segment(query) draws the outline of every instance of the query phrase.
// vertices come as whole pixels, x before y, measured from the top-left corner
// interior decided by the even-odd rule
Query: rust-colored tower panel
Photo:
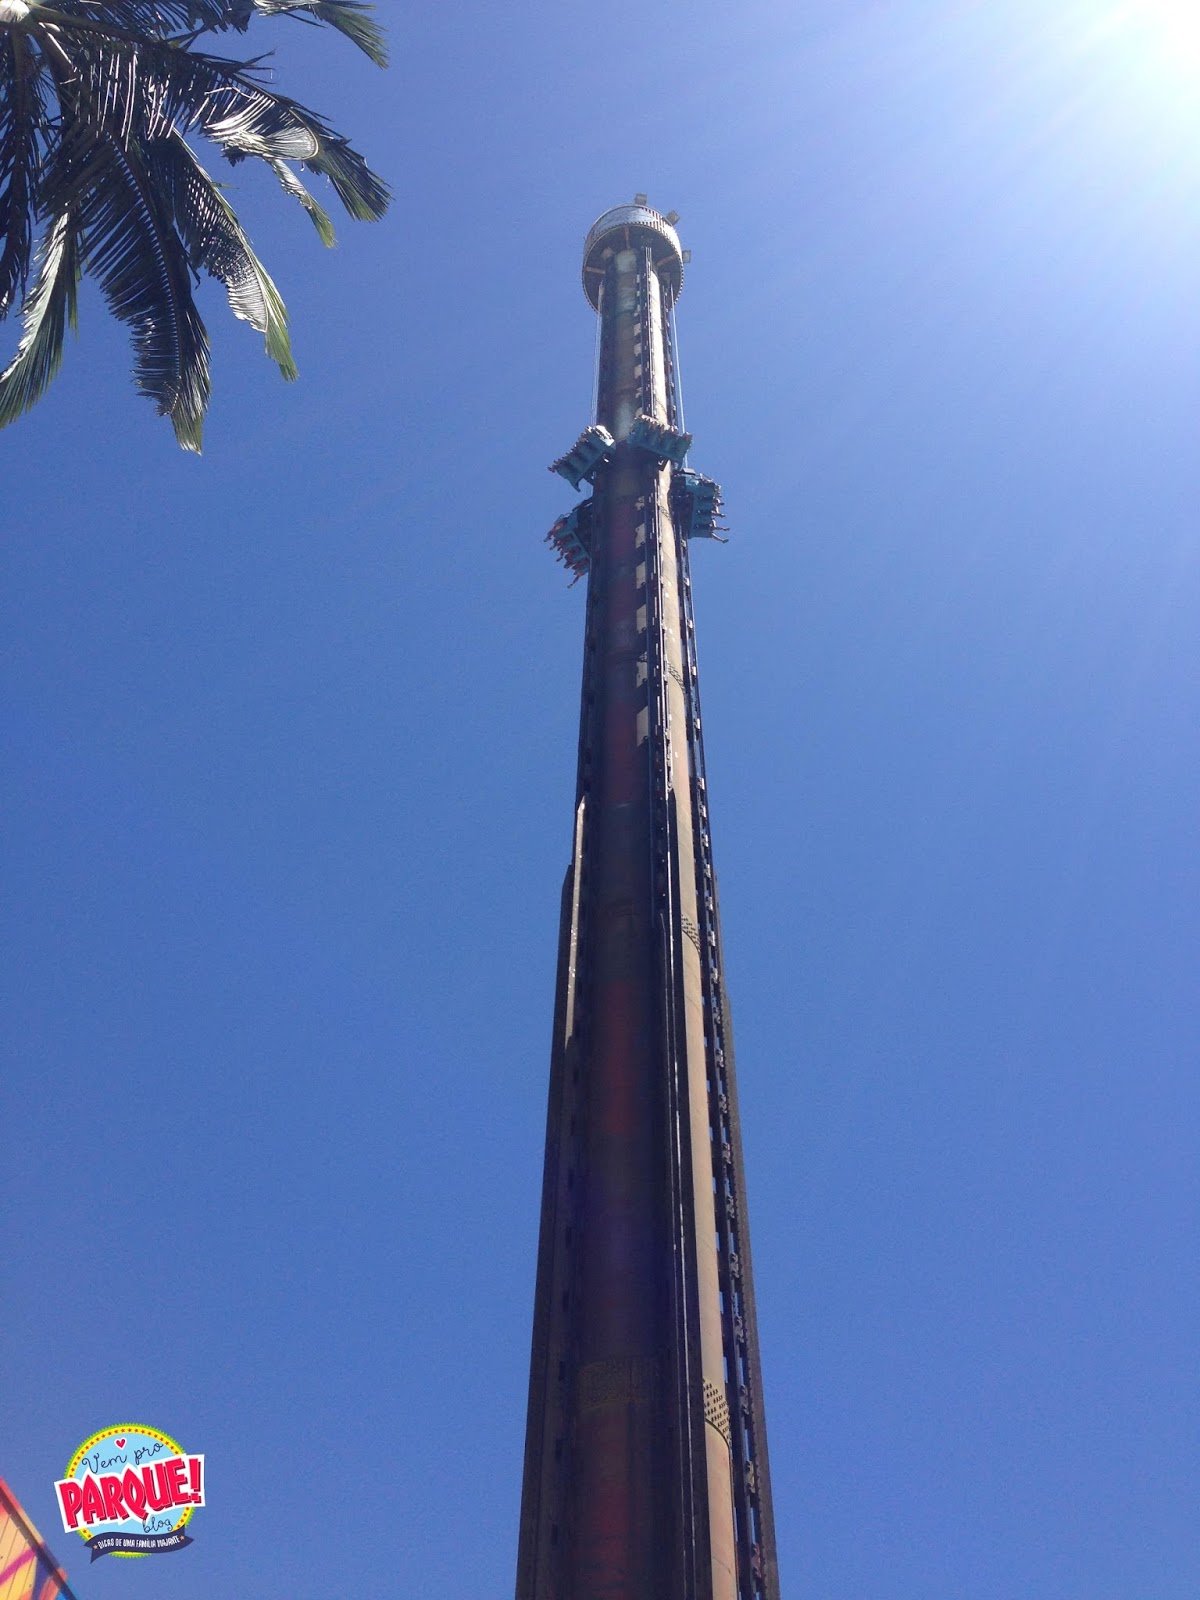
[[[691,538],[717,536],[718,486],[689,469],[675,357],[674,312],[686,262],[673,223],[638,200],[603,214],[585,241],[584,288],[600,319],[596,418],[555,470],[593,493],[552,529],[550,542],[588,587],[573,853],[563,891],[516,1600],[777,1600],[779,1594],[732,1049],[708,819],[688,550]]]

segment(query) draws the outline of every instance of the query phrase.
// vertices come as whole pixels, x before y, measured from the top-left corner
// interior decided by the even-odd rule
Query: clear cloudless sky
[[[678,318],[693,463],[723,483],[734,541],[693,554],[714,825],[737,1039],[784,1600],[1194,1600],[1200,1590],[1196,1508],[1198,906],[1200,511],[1200,12],[1184,0],[937,0],[400,6],[384,0],[395,65],[383,75],[336,37],[276,24],[247,47],[276,46],[282,84],[342,125],[397,188],[391,215],[322,253],[305,217],[246,165],[228,181],[292,309],[301,383],[288,387],[208,289],[216,391],[203,459],[186,457],[129,382],[125,336],[89,290],[60,381],[36,412],[1,436],[3,1284],[0,1464],[88,1600],[508,1596],[513,1587],[558,905],[570,830],[583,603],[541,541],[574,496],[545,470],[588,420],[595,322],[578,285],[582,235],[598,213],[645,190],[694,250]],[[127,1419],[162,1427],[208,1458],[210,1501],[182,1555],[95,1565],[57,1525],[51,1484],[87,1433]]]

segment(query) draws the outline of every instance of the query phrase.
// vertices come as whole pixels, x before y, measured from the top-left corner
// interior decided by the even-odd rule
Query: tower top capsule
[[[585,240],[582,273],[584,292],[593,308],[599,310],[599,288],[603,278],[607,255],[616,250],[628,248],[636,241],[650,246],[655,269],[669,288],[672,300],[677,299],[682,287],[684,265],[690,254],[682,249],[674,224],[678,219],[676,213],[661,214],[646,204],[646,197],[638,195],[633,203],[612,208],[600,216],[590,229]]]

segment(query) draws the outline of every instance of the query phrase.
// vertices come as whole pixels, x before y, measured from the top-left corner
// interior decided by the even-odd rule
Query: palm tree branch
[[[206,31],[222,31],[229,28],[245,28],[242,18],[250,15],[249,0],[189,0],[55,0],[54,8],[60,16],[95,20],[128,31],[162,37],[183,33],[199,27]],[[38,9],[36,0],[32,0],[33,8]]]
[[[309,215],[321,241],[327,247],[333,247],[336,242],[334,227],[328,214],[312,195],[302,181],[283,161],[277,159],[270,163],[282,188],[302,205]]]
[[[285,305],[222,189],[201,164],[187,139],[195,133],[213,141],[232,163],[253,155],[271,167],[285,191],[305,205],[324,243],[334,242],[331,221],[291,167],[296,163],[330,179],[344,207],[357,218],[376,219],[389,204],[389,188],[324,117],[270,88],[262,58],[233,60],[194,49],[201,33],[246,29],[252,18],[280,15],[338,30],[376,60],[384,61],[384,37],[362,0],[13,0],[0,7],[0,316],[20,290],[23,330],[16,354],[0,378],[0,427],[38,400],[61,364],[66,323],[74,323],[80,273],[94,273],[112,312],[132,330],[135,382],[171,419],[181,445],[198,451],[209,394],[208,337],[194,299],[193,274],[203,270],[223,282],[233,314],[256,328],[286,378],[294,376]],[[49,219],[41,245],[33,252],[34,218]]]
[[[137,154],[122,147],[113,133],[102,132],[91,159],[81,164],[73,176],[85,269],[96,276],[112,313],[132,328],[135,386],[156,402],[160,414],[169,415],[181,446],[198,452],[210,390],[207,334],[194,301],[186,253]]]
[[[156,144],[150,167],[151,176],[171,205],[171,220],[182,241],[193,269],[201,267],[224,284],[232,313],[264,335],[266,350],[289,381],[297,376],[288,338],[286,307],[274,283],[251,246],[234,209],[183,138],[177,134]]]
[[[0,80],[9,92],[0,99],[0,294],[0,318],[5,316],[17,292],[24,292],[30,269],[33,244],[33,220],[36,207],[40,153],[49,132],[40,91],[40,68],[28,36],[14,30],[0,39]]]
[[[375,220],[384,214],[391,192],[348,141],[315,112],[263,85],[259,61],[238,62],[190,50],[168,41],[132,38],[121,31],[89,23],[84,31],[92,37],[85,48],[72,48],[76,40],[59,37],[88,86],[79,103],[96,107],[106,126],[112,126],[110,107],[123,112],[119,133],[128,145],[132,101],[138,104],[132,134],[144,143],[173,130],[184,132],[195,127],[222,147],[231,161],[252,155],[266,161],[295,160],[329,179],[347,211],[358,220]],[[61,16],[41,7],[46,16]]]
[[[386,45],[383,30],[371,17],[372,6],[359,0],[56,0],[57,11],[65,15],[90,18],[133,32],[190,43],[204,34],[233,30],[245,33],[253,17],[292,14],[315,24],[326,24],[350,39],[379,65],[386,65]]]
[[[37,278],[22,307],[24,331],[14,359],[0,376],[0,427],[7,426],[39,400],[61,366],[66,326],[75,324],[77,290],[80,274],[77,233],[73,217],[66,211],[55,214],[40,245]]]
[[[389,63],[384,31],[371,15],[373,7],[358,0],[253,0],[255,10],[262,15],[291,15],[297,19],[315,24],[327,24],[347,37],[377,65],[384,67]]]

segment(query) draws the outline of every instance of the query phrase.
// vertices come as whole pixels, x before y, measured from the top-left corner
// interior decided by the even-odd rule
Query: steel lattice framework
[[[600,217],[584,244],[584,288],[600,319],[595,419],[554,471],[593,490],[548,536],[568,568],[588,581],[573,852],[563,889],[517,1581],[517,1600],[778,1600],[779,1592],[733,1051],[710,834],[688,546],[693,537],[717,537],[720,489],[688,468],[673,323],[686,258],[672,224],[639,198]]]

